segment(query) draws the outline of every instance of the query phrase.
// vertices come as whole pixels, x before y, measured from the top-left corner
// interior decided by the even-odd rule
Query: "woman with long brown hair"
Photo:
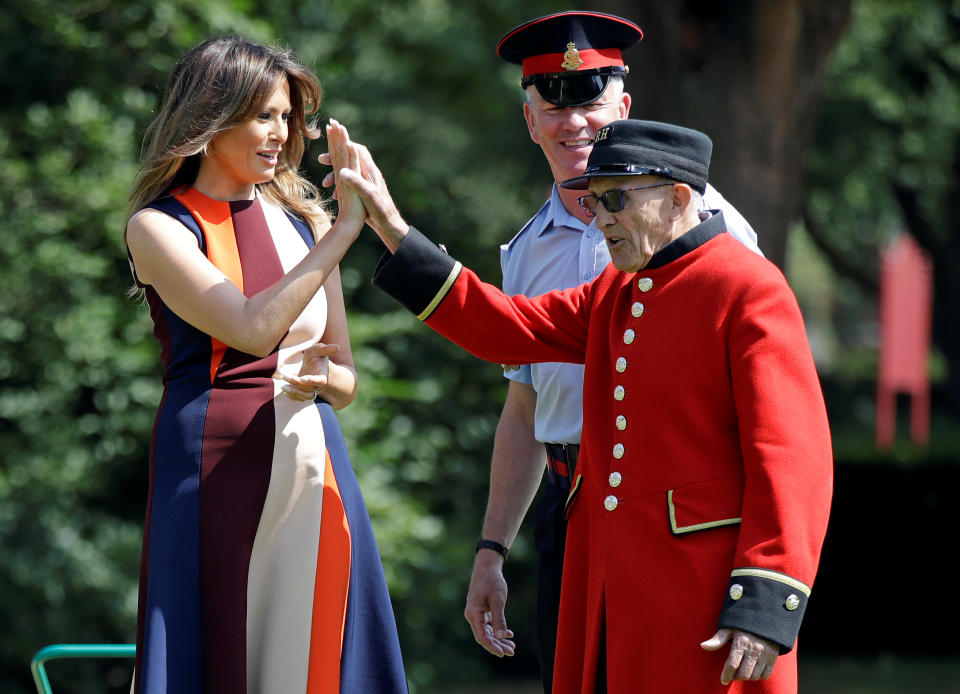
[[[357,387],[338,268],[338,262],[363,227],[364,207],[350,190],[338,190],[339,215],[332,224],[312,185],[298,173],[305,140],[321,135],[308,118],[319,106],[322,91],[316,77],[287,51],[229,36],[204,41],[181,59],[171,74],[161,108],[145,139],[144,162],[132,190],[125,239],[136,283],[146,298],[161,347],[165,386],[151,442],[150,483],[141,572],[135,690],[144,694],[370,692],[406,692],[394,620],[372,531],[333,411],[352,403]],[[333,167],[360,172],[356,150],[341,125],[332,120],[326,128]],[[319,378],[298,378],[305,356]]]

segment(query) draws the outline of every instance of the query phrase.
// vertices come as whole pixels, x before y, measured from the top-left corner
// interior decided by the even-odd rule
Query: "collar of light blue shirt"
[[[547,231],[557,227],[565,227],[582,232],[587,230],[593,223],[587,225],[567,211],[560,197],[557,185],[554,183],[552,187],[551,196],[549,203],[549,214],[544,217],[542,226],[537,232],[538,237]]]

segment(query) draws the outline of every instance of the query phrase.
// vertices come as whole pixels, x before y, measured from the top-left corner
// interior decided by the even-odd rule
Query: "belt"
[[[548,476],[550,483],[564,489],[570,489],[571,480],[575,475],[577,461],[580,444],[562,444],[546,443]]]

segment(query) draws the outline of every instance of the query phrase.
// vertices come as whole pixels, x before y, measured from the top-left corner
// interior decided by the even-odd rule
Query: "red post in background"
[[[877,427],[876,432],[878,449],[887,450],[893,445],[896,427],[896,395],[901,392],[909,394],[911,407],[911,439],[918,444],[925,445],[929,439],[930,395],[928,366],[931,338],[932,308],[932,263],[924,251],[909,234],[900,234],[887,249],[881,253],[880,304],[880,341],[877,404]]]

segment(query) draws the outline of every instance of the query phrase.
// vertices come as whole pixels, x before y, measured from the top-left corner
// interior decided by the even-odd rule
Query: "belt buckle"
[[[557,443],[553,444],[547,444],[548,460],[548,471],[552,482],[556,483],[561,479],[567,484],[573,479],[578,455],[579,445],[566,443]],[[558,468],[562,465],[565,470],[566,474],[561,474]]]

